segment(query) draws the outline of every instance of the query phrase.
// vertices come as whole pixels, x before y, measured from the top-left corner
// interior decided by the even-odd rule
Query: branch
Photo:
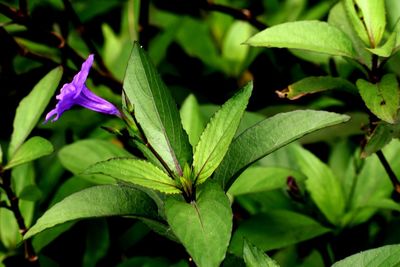
[[[396,175],[392,169],[389,163],[385,157],[382,151],[383,150],[380,150],[376,152],[376,154],[378,157],[385,170],[389,177],[392,183],[395,190],[396,194],[400,196],[400,183],[398,180]]]

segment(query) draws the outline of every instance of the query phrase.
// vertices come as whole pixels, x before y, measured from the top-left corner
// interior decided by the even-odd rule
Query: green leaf
[[[159,168],[152,164],[146,161],[127,158],[116,158],[96,163],[84,171],[84,174],[101,174],[109,176],[119,180],[142,186],[165,193],[171,194],[176,193],[181,193],[181,190],[177,188],[175,181]]]
[[[367,250],[353,255],[346,258],[333,264],[332,267],[346,267],[350,266],[365,267],[379,267],[383,266],[388,267],[394,267],[399,266],[400,262],[400,245],[387,245],[379,248]]]
[[[340,89],[349,92],[353,93],[357,91],[357,90],[353,84],[346,80],[341,78],[337,78],[328,76],[323,76],[319,77],[307,77],[295,83],[290,85],[286,88],[280,91],[275,91],[280,98],[287,98],[291,100],[294,100],[304,96],[305,95],[333,89]]]
[[[239,256],[243,250],[243,239],[246,239],[250,242],[255,245],[263,251],[266,251],[281,248],[303,241],[311,239],[317,236],[321,235],[330,231],[330,229],[324,227],[310,217],[294,212],[286,210],[272,210],[267,213],[261,213],[254,216],[240,224],[233,236],[229,250]]]
[[[260,122],[249,128],[236,138],[232,143],[224,159],[214,174],[214,178],[222,184],[224,188],[228,189],[230,185],[239,173],[252,163],[283,146],[307,134],[320,129],[347,121],[349,117],[345,115],[322,111],[301,110],[278,114]]]
[[[51,71],[37,83],[30,93],[20,103],[17,109],[13,125],[14,129],[12,134],[7,156],[10,158],[25,140],[35,126],[57,88],[62,76],[63,71],[61,67],[57,67]]]
[[[388,144],[394,138],[400,137],[400,124],[396,123],[397,124],[391,124],[381,121],[376,125],[371,134],[366,137],[366,143],[363,148],[361,155],[362,157],[366,157],[380,150]]]
[[[82,175],[82,172],[87,168],[95,163],[117,157],[133,157],[132,155],[122,148],[108,141],[97,139],[87,139],[83,140],[80,140],[64,147],[58,152],[58,157],[64,168],[76,175],[79,175],[88,180],[95,183],[109,183],[115,180],[103,175]]]
[[[343,0],[341,4],[343,3],[344,10],[350,23],[351,28],[355,31],[358,37],[362,40],[365,45],[370,45],[370,42],[367,30],[366,29],[363,22],[358,15],[355,7],[354,0]]]
[[[41,137],[36,136],[31,138],[24,143],[16,150],[11,159],[8,163],[3,169],[9,169],[14,167],[34,160],[49,154],[53,152],[54,149],[51,143],[45,139]]]
[[[267,255],[263,251],[251,244],[245,239],[244,242],[243,253],[243,257],[247,267],[279,267],[279,265]]]
[[[204,129],[206,124],[205,119],[203,115],[200,110],[200,107],[195,96],[191,93],[185,100],[182,105],[180,112],[183,127],[188,134],[190,143],[193,147],[197,144]]]
[[[232,213],[228,199],[218,184],[211,182],[205,184],[198,195],[196,202],[187,203],[171,198],[166,200],[165,209],[167,220],[173,231],[182,243],[198,267],[208,267],[219,266],[225,256],[226,251],[230,239],[232,227]]]
[[[399,87],[396,76],[393,74],[387,74],[376,84],[371,83],[362,79],[357,80],[356,84],[359,90],[359,92],[362,98],[369,110],[373,113],[379,118],[389,123],[395,123],[397,120],[397,113],[399,106]]]
[[[236,132],[252,91],[252,83],[249,83],[240,91],[223,105],[220,110],[218,110],[210,120],[202,134],[194,152],[193,161],[194,172],[198,183],[199,184],[205,181],[214,171],[222,161]]]
[[[182,169],[185,163],[191,163],[192,151],[187,135],[182,127],[181,121],[177,107],[170,93],[159,76],[155,68],[148,57],[138,43],[135,43],[133,47],[126,72],[123,86],[125,94],[134,107],[135,117],[142,128],[148,141],[175,174],[182,176]]]
[[[294,22],[289,22],[277,25],[266,29],[249,38],[245,43],[254,46],[274,47],[283,48],[292,48],[306,50],[340,56],[356,58],[356,55],[351,41],[347,35],[337,28],[328,24],[329,23],[318,21],[298,21]]]
[[[69,221],[91,218],[118,216],[122,216],[149,217],[156,218],[157,212],[157,207],[151,198],[144,193],[132,187],[119,185],[101,185],[82,190],[67,197],[60,202],[56,204],[44,213],[38,220],[35,225],[31,227],[24,237],[25,240],[43,231],[44,230]]]

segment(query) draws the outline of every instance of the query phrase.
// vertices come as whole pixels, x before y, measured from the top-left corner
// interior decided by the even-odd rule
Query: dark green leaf
[[[95,267],[99,261],[105,256],[109,248],[110,244],[110,239],[108,226],[106,221],[103,219],[101,220],[97,220],[94,222],[89,222],[86,239],[86,245],[85,252],[83,258],[83,262],[82,267]]]
[[[263,251],[251,244],[245,239],[244,242],[243,253],[243,257],[246,264],[246,267],[279,267],[279,265],[267,255]]]

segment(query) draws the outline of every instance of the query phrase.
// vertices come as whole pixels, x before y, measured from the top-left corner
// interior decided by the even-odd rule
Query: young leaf
[[[244,242],[243,253],[243,257],[247,267],[279,267],[279,265],[266,254],[263,251],[251,244],[245,239]]]
[[[181,121],[177,107],[170,93],[159,76],[155,68],[148,57],[138,43],[135,43],[133,47],[127,68],[124,80],[124,91],[127,97],[134,107],[135,117],[142,128],[148,141],[175,174],[182,177],[182,169],[185,164],[191,162],[192,150],[187,135],[182,127]]]
[[[228,199],[218,184],[211,182],[205,184],[198,195],[196,202],[187,203],[171,198],[167,199],[165,205],[165,209],[167,220],[173,231],[182,243],[195,262],[200,267],[208,267],[219,266],[225,256],[226,251],[230,239],[232,227],[232,213]]]
[[[224,104],[213,116],[203,132],[194,152],[193,161],[194,172],[197,178],[197,183],[199,184],[204,182],[211,175],[221,162],[223,159],[236,132],[252,91],[252,83],[250,83]]]
[[[67,197],[60,202],[56,204],[44,213],[38,220],[35,225],[31,227],[24,237],[25,240],[47,229],[63,223],[75,220],[91,218],[117,216],[130,216],[152,218],[156,218],[157,214],[157,207],[151,198],[146,194],[132,187],[119,185],[101,185],[82,190]]]
[[[275,91],[280,98],[287,98],[291,100],[295,100],[308,94],[311,94],[327,90],[335,89],[339,89],[353,93],[358,91],[357,90],[354,85],[345,79],[327,76],[323,76],[319,77],[307,77],[290,85],[286,88],[280,91]]]
[[[8,152],[8,158],[10,158],[25,140],[35,126],[57,88],[62,76],[63,71],[61,67],[57,67],[51,71],[37,83],[30,93],[20,103],[17,109],[13,125],[14,129],[12,134]]]
[[[233,141],[224,159],[214,174],[214,178],[222,184],[224,189],[229,189],[230,184],[234,182],[234,178],[250,164],[283,146],[307,134],[320,129],[347,121],[349,117],[345,115],[322,111],[301,110],[278,114],[260,122],[246,130]]]
[[[84,174],[101,174],[109,176],[119,180],[142,186],[165,193],[172,194],[181,192],[181,190],[177,188],[175,181],[164,172],[152,164],[146,161],[127,158],[116,158],[96,163],[84,171]]]
[[[365,45],[370,45],[370,40],[366,29],[363,23],[363,22],[358,15],[355,6],[354,0],[345,0],[339,4],[343,4],[345,13],[352,27],[351,28],[356,32],[358,37],[362,40]]]
[[[397,113],[399,106],[399,100],[400,96],[399,91],[399,87],[396,76],[393,74],[386,74],[378,83],[374,84],[369,82],[362,79],[357,80],[356,84],[359,90],[359,92],[362,98],[369,110],[373,113],[379,118],[389,123],[395,123],[397,120]]]
[[[400,262],[400,245],[389,245],[377,248],[368,250],[355,254],[333,264],[332,267],[342,267],[355,266],[381,267],[379,266],[392,267],[399,266]]]
[[[45,139],[41,137],[36,136],[31,138],[24,143],[16,150],[11,159],[8,163],[3,169],[9,169],[14,167],[34,160],[41,157],[49,154],[53,152],[53,146],[50,142]]]
[[[180,111],[183,127],[188,134],[190,143],[193,147],[197,144],[200,137],[205,127],[206,122],[204,117],[200,110],[200,107],[194,95],[192,94],[187,97],[183,103]]]
[[[295,22],[289,22],[277,25],[266,29],[249,38],[245,43],[254,46],[274,47],[283,48],[292,48],[313,51],[338,56],[343,56],[353,58],[357,58],[351,41],[347,35],[337,28],[325,22],[317,21],[297,21]]]

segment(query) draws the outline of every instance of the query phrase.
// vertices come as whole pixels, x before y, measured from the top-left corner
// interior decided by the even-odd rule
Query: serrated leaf
[[[12,158],[11,157],[28,136],[37,123],[58,86],[62,76],[63,71],[61,67],[57,67],[51,71],[37,83],[30,93],[20,103],[17,109],[13,125],[14,129],[11,138],[10,144],[8,150],[8,158]]]
[[[152,218],[156,218],[157,214],[157,207],[151,198],[144,193],[132,187],[120,185],[101,185],[82,190],[67,197],[53,206],[43,214],[24,236],[25,240],[47,229],[63,223],[81,219],[116,216],[130,216]]]
[[[379,267],[383,266],[388,267],[394,267],[399,266],[400,262],[400,245],[387,245],[379,248],[367,250],[353,255],[346,258],[333,264],[332,267],[346,267],[350,266],[365,267]]]
[[[236,132],[252,91],[252,83],[249,83],[239,92],[225,103],[214,115],[210,120],[202,134],[194,152],[193,163],[194,171],[198,184],[203,183],[207,178],[211,176],[214,171],[222,161]]]
[[[191,93],[185,100],[182,105],[180,111],[182,122],[183,127],[187,133],[191,144],[193,147],[197,144],[200,137],[205,127],[206,123],[205,119],[203,115],[200,110],[200,107],[195,96]]]
[[[256,46],[302,49],[317,52],[324,53],[332,55],[356,58],[356,54],[351,41],[347,35],[337,28],[325,22],[317,21],[297,21],[295,22],[289,22],[277,25],[266,29],[249,38],[245,43],[254,46]]]
[[[214,174],[214,178],[222,184],[224,189],[229,189],[230,184],[233,183],[239,173],[252,163],[287,144],[307,134],[317,130],[344,122],[350,119],[348,116],[324,111],[298,110],[279,114],[260,122],[249,128],[236,138],[232,143],[224,159]]]
[[[357,80],[356,84],[360,94],[362,98],[369,110],[373,113],[379,118],[389,123],[395,123],[397,120],[397,112],[399,108],[399,101],[400,97],[399,92],[399,87],[396,76],[393,74],[386,74],[378,83],[374,84],[362,79]]]
[[[187,135],[183,130],[178,110],[174,101],[170,93],[159,76],[155,68],[146,54],[139,44],[135,43],[132,50],[125,76],[123,88],[127,98],[133,104],[136,118],[143,130],[148,141],[175,174],[182,177],[182,169],[185,163],[191,163],[192,151]]]
[[[226,251],[230,239],[232,227],[232,213],[228,199],[218,184],[211,182],[205,184],[198,195],[195,202],[187,203],[171,198],[167,199],[165,206],[165,210],[168,222],[176,236],[177,236],[193,259],[197,266],[202,267],[208,267],[219,266],[225,256]]]
[[[11,159],[8,163],[3,169],[9,169],[14,167],[34,160],[49,154],[53,152],[54,149],[51,143],[45,139],[41,137],[36,136],[31,138],[24,143],[16,150]]]
[[[119,180],[142,186],[165,193],[172,194],[181,192],[181,190],[177,188],[175,181],[159,168],[146,161],[127,158],[117,158],[99,162],[91,166],[84,171],[84,174],[101,174],[109,176]]]
[[[354,85],[345,79],[327,76],[323,76],[319,77],[307,77],[290,85],[286,88],[280,91],[275,91],[280,98],[287,98],[291,100],[295,100],[305,95],[333,89],[338,89],[353,93],[357,91]]]
[[[243,253],[243,257],[247,267],[279,267],[279,265],[266,254],[261,250],[255,246],[251,244],[245,239],[244,242]]]

